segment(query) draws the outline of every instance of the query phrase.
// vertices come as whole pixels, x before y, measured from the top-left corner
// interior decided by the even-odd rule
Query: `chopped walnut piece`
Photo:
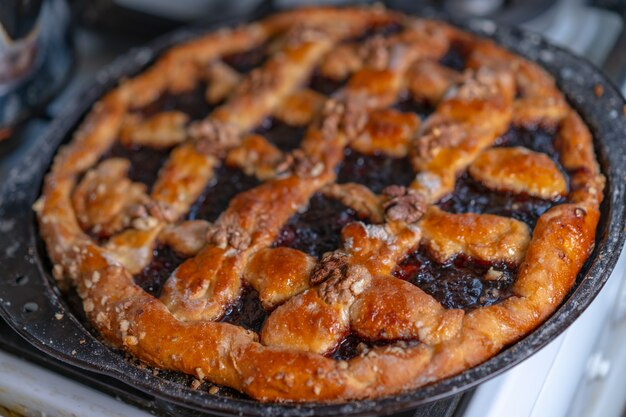
[[[323,137],[328,140],[333,139],[340,132],[344,134],[350,139],[354,139],[362,131],[366,124],[368,117],[364,107],[356,97],[348,96],[345,101],[341,102],[333,99],[327,101],[324,106],[322,114],[322,124],[321,128]]]
[[[442,124],[433,127],[425,132],[424,134],[415,141],[415,147],[417,155],[422,159],[427,160],[431,159],[437,153],[439,149],[446,148],[452,148],[457,146],[464,141],[467,136],[466,132],[461,124]]]
[[[198,152],[208,155],[213,155],[223,157],[226,151],[236,146],[240,143],[240,136],[237,128],[233,125],[215,120],[210,119],[206,119],[202,121],[194,123],[189,127],[189,133],[191,138],[195,140],[195,145]]]
[[[492,267],[490,267],[483,278],[486,280],[491,281],[496,281],[501,279],[504,277],[504,273],[501,271],[497,270]]]
[[[335,251],[324,254],[320,262],[313,271],[310,278],[310,281],[313,286],[330,279],[337,279],[340,277],[345,275],[348,265],[347,261],[348,259],[348,254],[341,251]]]
[[[359,294],[361,294],[368,286],[371,281],[372,277],[367,268],[361,265],[345,265],[338,274],[335,270],[319,287],[320,297],[329,304],[351,304]]]
[[[324,164],[321,162],[316,160],[300,149],[295,149],[295,150],[285,156],[285,157],[276,167],[276,171],[278,175],[283,175],[291,172],[301,178],[315,178],[324,172]]]
[[[229,246],[239,250],[244,250],[251,244],[251,237],[245,230],[233,225],[212,224],[208,229],[206,238],[208,243],[219,247],[223,249],[227,248]]]
[[[426,210],[426,198],[419,192],[406,187],[395,185],[386,187],[383,191],[383,195],[389,198],[383,205],[387,219],[393,221],[402,221],[408,223],[413,223],[419,220]]]
[[[461,85],[457,88],[451,89],[448,94],[449,97],[455,97],[459,99],[467,101],[484,99],[498,94],[498,78],[496,73],[492,70],[485,68],[481,68],[480,70],[476,71],[471,70],[464,73],[464,79]]]

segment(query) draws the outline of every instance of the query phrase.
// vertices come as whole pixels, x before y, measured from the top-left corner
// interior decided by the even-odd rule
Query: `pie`
[[[204,383],[230,387],[260,401],[330,402],[380,397],[415,389],[480,364],[537,327],[561,304],[593,248],[604,185],[589,130],[542,68],[488,41],[444,23],[375,8],[311,8],[278,13],[256,23],[212,33],[173,47],[137,76],[123,80],[95,104],[67,145],[58,152],[34,208],[59,286],[76,288],[88,320],[110,345],[122,348],[146,365],[193,375],[195,388]]]

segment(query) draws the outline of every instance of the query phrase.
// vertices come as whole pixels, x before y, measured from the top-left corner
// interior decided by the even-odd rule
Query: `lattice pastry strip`
[[[98,102],[70,144],[58,154],[35,208],[58,282],[76,286],[86,314],[105,339],[157,367],[176,370],[234,388],[260,400],[327,401],[376,397],[418,387],[482,362],[536,327],[564,298],[592,247],[604,182],[597,165],[588,128],[567,104],[544,70],[490,43],[443,24],[375,9],[318,9],[282,13],[248,27],[206,36],[172,49],[142,74],[124,82]],[[420,244],[434,261],[447,265],[463,256],[493,265],[483,278],[498,281],[503,273],[497,266],[516,268],[517,276],[507,297],[494,304],[466,310],[444,307],[434,296],[396,275],[398,264]],[[541,215],[533,231],[519,220],[487,214],[444,212],[433,204],[454,190],[456,178],[468,169],[472,177],[488,187],[566,201]],[[350,222],[342,229],[340,247],[319,259],[294,248],[272,246],[284,225],[306,207],[317,192],[339,201],[373,224]],[[410,187],[395,184],[376,194],[363,184],[335,182],[347,147],[365,154],[410,159],[417,176]],[[266,182],[234,197],[216,221],[180,221],[210,181],[223,160]],[[98,162],[118,137],[126,144],[172,149],[151,190],[129,179],[127,160],[111,158]],[[555,129],[559,163],[570,179],[569,190],[559,167],[540,153],[519,148],[491,148],[511,125],[526,126],[539,122]],[[135,285],[132,276],[150,262],[156,244],[168,246],[187,258],[166,282],[159,300]],[[196,123],[177,109],[146,116],[140,110],[166,93],[189,92],[202,82],[206,82],[205,100],[219,107]],[[245,285],[253,286],[265,308],[272,310],[260,334],[219,320],[240,295]],[[268,116],[296,126],[310,125],[298,149],[285,153],[261,135],[249,134]],[[245,75],[231,68],[223,57],[265,44],[270,55],[262,66]],[[373,342],[347,361],[326,357],[351,333]],[[415,115],[389,108],[407,95],[437,107],[423,123]],[[304,86],[315,72],[346,84],[328,99]],[[461,46],[468,70],[460,73],[437,64],[449,48]],[[353,40],[372,27],[383,29],[364,42]],[[520,165],[540,166],[542,175],[531,177]],[[100,246],[87,232],[109,240]],[[512,175],[504,176],[499,164],[512,168]]]

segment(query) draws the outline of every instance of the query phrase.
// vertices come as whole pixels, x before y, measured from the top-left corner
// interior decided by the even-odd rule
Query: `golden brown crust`
[[[206,242],[206,237],[209,226],[208,222],[201,220],[193,220],[176,224],[166,225],[158,236],[158,241],[163,244],[168,246],[177,253],[188,257],[195,255],[202,249]]]
[[[461,254],[488,262],[495,263],[503,262],[513,265],[519,265],[524,258],[530,239],[530,233],[526,224],[514,219],[487,214],[477,214],[471,213],[455,214],[447,213],[433,206],[427,212],[419,224],[423,237],[422,243],[426,246],[436,260],[443,263],[453,259],[456,255]]]
[[[120,130],[120,141],[125,145],[130,147],[134,145],[145,146],[149,146],[153,148],[168,148],[184,141],[187,137],[187,133],[185,128],[189,118],[187,114],[179,111],[165,111],[157,114],[144,120],[140,117],[133,114],[126,116]]]
[[[281,151],[260,135],[250,135],[243,140],[239,146],[230,150],[226,156],[225,163],[230,166],[237,166],[242,169],[246,175],[254,175],[260,180],[265,180],[275,177],[277,173],[277,169],[285,157]]]
[[[416,115],[409,113],[402,113],[392,109],[384,109],[370,112],[368,120],[363,132],[351,143],[351,147],[359,152],[366,154],[384,153],[390,156],[400,158],[406,156],[408,152],[410,142],[418,129],[420,124],[419,119]]]
[[[316,259],[295,249],[284,247],[264,248],[255,253],[247,264],[243,273],[244,279],[254,287],[259,293],[259,297],[265,308],[271,309],[309,288],[309,277],[316,263]]]
[[[301,126],[308,125],[321,110],[325,101],[325,97],[309,89],[304,89],[296,92],[285,98],[274,111],[274,116],[289,125],[296,126]]]
[[[354,210],[358,213],[367,218],[373,223],[382,223],[384,219],[384,213],[380,197],[375,194],[368,188],[360,184],[352,183],[339,184],[333,183],[325,186],[321,191],[327,196],[336,199]]]
[[[413,65],[412,65],[407,73],[407,87],[413,98],[417,101],[423,100],[432,104],[437,104],[451,87],[462,80],[461,74],[440,64],[435,61],[425,59],[419,60]]]
[[[492,44],[440,22],[418,19],[378,9],[312,8],[280,13],[253,25],[211,34],[171,49],[140,75],[125,81],[97,102],[70,143],[59,151],[35,208],[58,282],[75,286],[87,317],[107,341],[154,366],[183,372],[236,389],[262,401],[333,401],[384,396],[419,387],[481,363],[538,326],[563,300],[592,249],[604,184],[587,127],[560,94],[551,77],[543,69]],[[519,150],[487,150],[510,124],[556,128],[560,162],[572,181],[566,204],[557,205],[540,217],[531,237],[527,226],[515,220],[483,214],[449,214],[431,206],[422,217],[425,203],[432,204],[453,190],[457,176],[466,170],[486,184],[498,189],[504,167],[513,168],[515,181],[504,187],[547,198],[567,193],[545,156],[533,154],[522,162]],[[510,298],[469,311],[449,310],[413,284],[390,276],[402,258],[422,243],[442,263],[461,253],[485,261],[520,265]],[[379,224],[349,223],[342,229],[342,247],[318,260],[293,248],[270,248],[285,223],[320,190]],[[397,157],[409,156],[417,175],[411,190],[399,186],[379,196],[357,184],[335,184],[336,170],[348,145],[364,153],[382,152]],[[267,181],[235,197],[214,223],[181,220],[215,175],[214,170],[223,160]],[[101,158],[119,137],[124,143],[172,150],[151,191],[127,178],[128,160]],[[144,118],[136,110],[155,101],[162,93],[188,91],[207,81],[206,100],[220,106],[201,121],[188,126],[187,116],[175,110]],[[132,275],[148,264],[158,243],[187,258],[168,279],[159,300],[135,285]],[[273,308],[260,334],[218,321],[239,296],[245,284],[254,286],[266,308]],[[309,126],[300,148],[286,155],[261,137],[248,135],[264,118],[272,115],[289,124]],[[237,74],[221,57],[256,47],[270,40],[268,60],[248,75]],[[347,362],[324,357],[352,331],[367,339],[393,341],[389,345],[363,349]],[[422,126],[415,116],[388,109],[406,92],[437,107]],[[302,87],[315,71],[347,83],[329,99]],[[435,63],[454,42],[464,48],[468,70],[458,74]],[[350,42],[372,26],[399,25],[397,34]],[[541,166],[543,175],[537,180],[519,166]],[[88,233],[109,240],[100,246]]]
[[[525,193],[531,196],[542,198],[548,200],[555,199],[567,195],[567,184],[565,179],[554,162],[545,154],[534,152],[522,147],[515,147],[511,148],[496,148],[483,151],[476,159],[468,169],[473,178],[479,181],[489,188],[502,191],[511,191],[517,193]]]
[[[352,329],[364,338],[372,340],[420,340],[430,345],[438,344],[455,336],[460,330],[464,314],[463,310],[446,310],[434,299],[415,286],[405,281],[390,277],[379,277],[363,294],[352,307],[350,312]]]

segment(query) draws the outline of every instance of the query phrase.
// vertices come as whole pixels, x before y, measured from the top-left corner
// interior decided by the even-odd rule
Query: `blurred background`
[[[343,5],[366,2],[273,0],[0,0],[0,179],[4,178],[17,160],[36,144],[41,134],[96,76],[97,72],[117,56],[158,36],[184,26],[207,26],[214,22],[236,22],[274,10],[309,4]],[[562,417],[598,416],[607,417],[626,416],[626,350],[620,348],[626,337],[626,311],[625,260],[623,255],[608,284],[587,311],[570,329],[532,358],[471,392],[405,413],[400,416],[463,417],[539,416]],[[587,59],[601,69],[622,91],[626,91],[626,0],[390,0],[383,3],[388,7],[425,15],[443,12],[461,21],[494,22],[522,27],[537,33]],[[87,373],[53,361],[31,348],[0,320],[0,415],[13,415],[96,416],[197,415],[137,392],[116,381]]]

